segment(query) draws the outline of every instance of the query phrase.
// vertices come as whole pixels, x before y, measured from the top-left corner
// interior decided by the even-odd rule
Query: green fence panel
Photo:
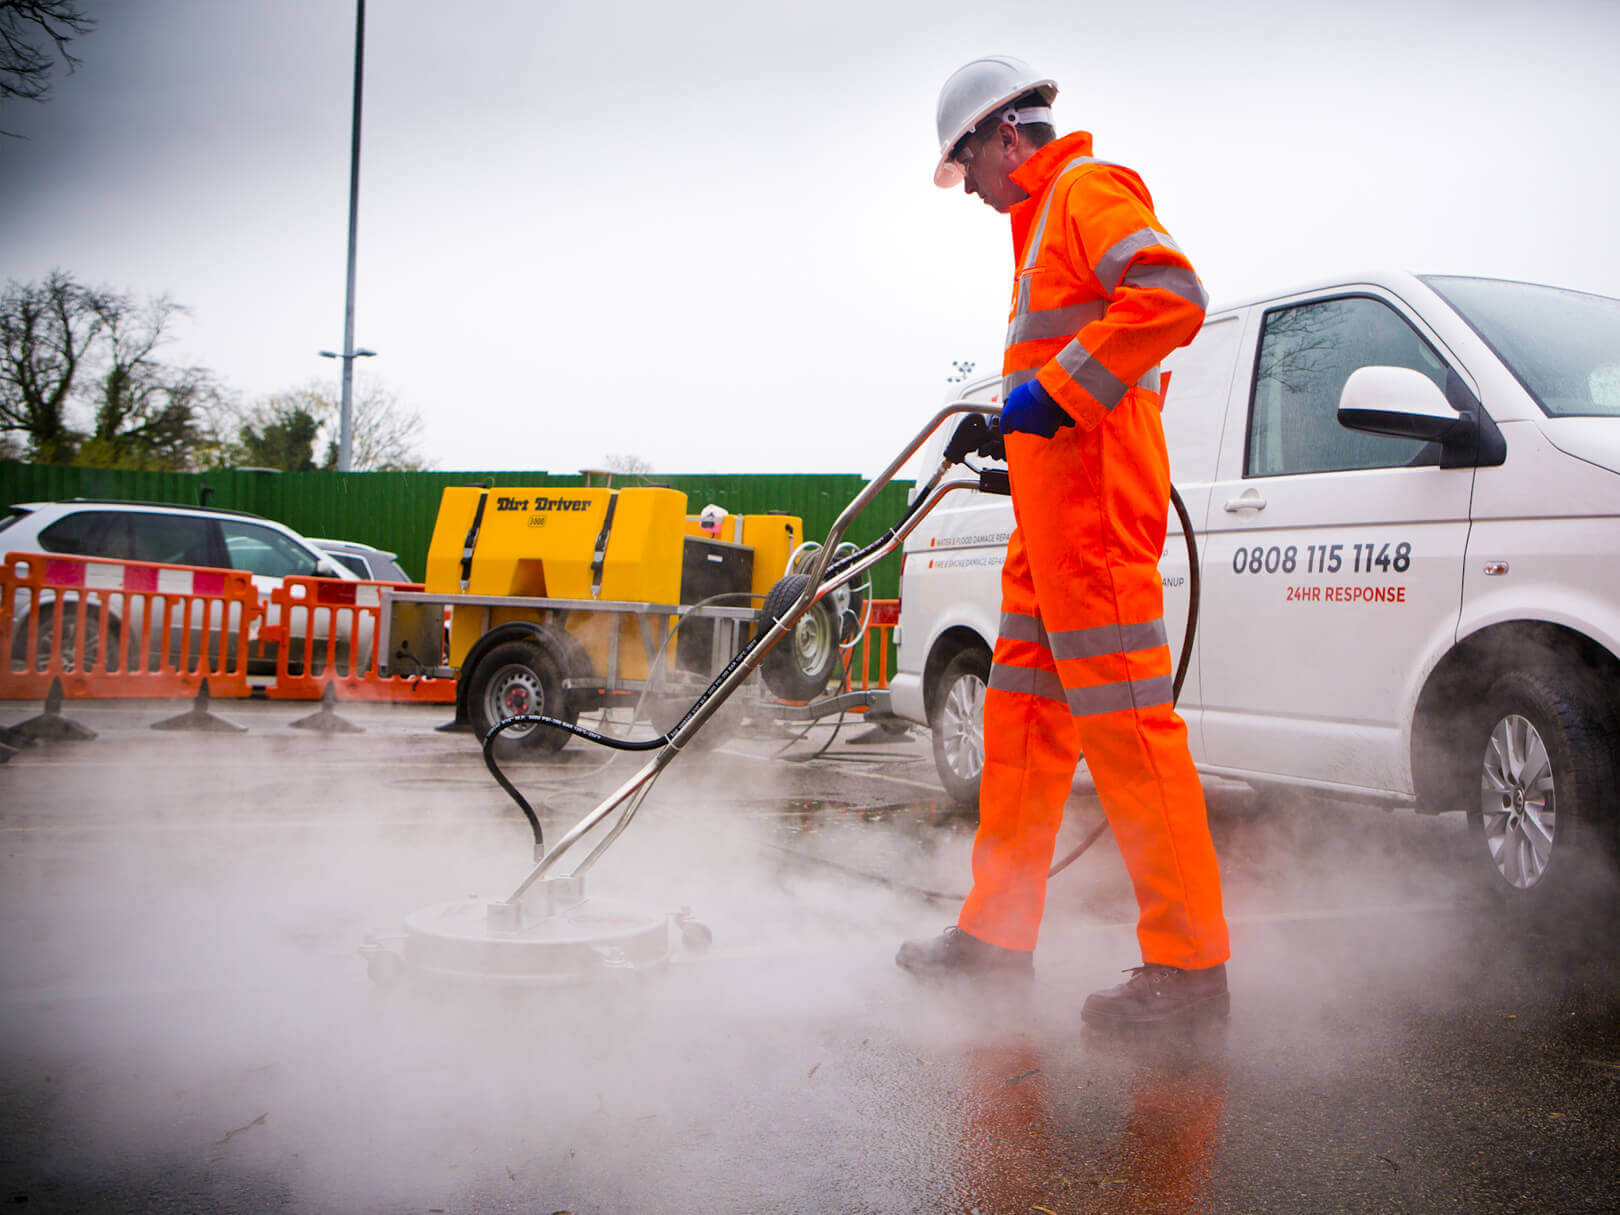
[[[0,506],[80,497],[200,505],[244,511],[280,521],[306,536],[359,541],[396,553],[408,574],[421,578],[442,492],[447,486],[489,483],[493,486],[571,487],[586,484],[582,475],[555,475],[541,471],[380,472],[350,473],[326,472],[287,473],[217,470],[201,473],[173,473],[42,465],[0,460]],[[734,474],[614,477],[615,488],[648,483],[686,492],[690,514],[711,501],[736,514],[778,510],[803,517],[807,539],[824,539],[839,513],[865,488],[866,480],[855,474]],[[904,511],[911,481],[886,485],[845,537],[862,546],[877,538]],[[890,556],[872,571],[874,597],[893,598],[898,594],[898,556]]]

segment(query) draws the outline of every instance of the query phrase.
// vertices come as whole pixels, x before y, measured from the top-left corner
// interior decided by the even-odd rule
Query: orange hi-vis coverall
[[[1208,301],[1197,275],[1155,217],[1149,193],[1135,172],[1091,158],[1091,135],[1079,131],[1038,149],[1012,175],[1031,197],[1010,210],[1017,269],[1004,364],[1004,394],[1033,377],[1074,421],[1048,438],[1017,432],[1005,438],[1016,523],[1002,571],[1002,618],[984,705],[985,756],[971,890],[959,916],[960,929],[1000,947],[1032,951],[1036,943],[1056,836],[1082,751],[1130,874],[1140,909],[1138,935],[1144,962],[1190,969],[1215,966],[1229,957],[1218,867],[1184,724],[1172,707],[1172,672],[1158,562],[1165,542],[1170,478],[1162,425],[1159,361],[1198,332]]]

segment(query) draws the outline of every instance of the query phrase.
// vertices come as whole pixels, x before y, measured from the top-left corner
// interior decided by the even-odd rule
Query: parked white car
[[[1202,600],[1195,651],[1179,704],[1200,771],[1264,786],[1295,786],[1433,812],[1466,810],[1503,889],[1524,894],[1550,889],[1582,835],[1613,836],[1620,758],[1620,299],[1485,278],[1382,274],[1330,282],[1213,311],[1195,342],[1171,356],[1164,418],[1173,479],[1186,503],[1199,541]],[[947,500],[907,540],[892,709],[933,728],[940,777],[954,797],[976,802],[984,680],[999,614],[999,567],[1013,523],[1009,499],[970,494]],[[1184,537],[1173,513],[1161,565],[1169,636],[1180,640],[1190,598]],[[993,401],[1000,384],[984,380],[970,394]]]
[[[291,575],[358,580],[356,575],[289,528],[270,519],[238,512],[163,504],[75,499],[67,501],[14,505],[0,524],[0,552],[36,552],[241,570],[248,571],[263,601]],[[262,673],[275,670],[275,650],[257,643],[257,626],[252,628],[249,670]],[[308,628],[308,610],[295,608],[287,625],[296,653]],[[28,661],[23,614],[20,610],[11,647],[13,660]],[[337,616],[338,643],[346,653],[350,627],[348,615]],[[328,612],[317,612],[314,633],[318,641],[325,639],[330,628]],[[261,624],[278,624],[280,611],[271,606]],[[194,634],[202,632],[201,617],[192,622]],[[361,647],[369,645],[369,629],[366,625]],[[220,622],[212,621],[209,629],[217,637]],[[233,634],[238,622],[232,620],[228,631]]]
[[[414,583],[398,563],[396,553],[358,542],[321,538],[309,538],[308,543],[347,568],[362,580],[405,583]]]

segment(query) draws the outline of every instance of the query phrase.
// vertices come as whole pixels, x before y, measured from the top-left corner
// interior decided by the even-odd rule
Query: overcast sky
[[[1099,154],[1136,168],[1218,304],[1333,275],[1386,267],[1523,278],[1620,296],[1615,122],[1620,113],[1620,4],[1610,0],[1196,0],[1129,3],[819,0],[816,4],[369,0],[367,18],[356,343],[380,353],[358,363],[425,418],[424,454],[436,468],[576,470],[630,452],[662,472],[877,471],[941,401],[955,359],[997,367],[1012,259],[1005,221],[973,199],[932,187],[936,91],[953,68],[982,53],[1015,53],[1059,81],[1058,127],[1093,131]],[[99,28],[73,46],[84,62],[44,105],[5,107],[0,126],[28,137],[0,140],[0,279],[36,280],[56,266],[91,284],[172,297],[190,308],[168,357],[209,366],[247,399],[339,373],[315,352],[342,346],[354,17],[353,0],[84,0]]]

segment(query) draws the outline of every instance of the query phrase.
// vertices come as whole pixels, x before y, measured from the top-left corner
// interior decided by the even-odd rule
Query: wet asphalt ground
[[[1315,802],[1273,807],[1232,786],[1209,790],[1233,939],[1231,1022],[1206,1034],[1099,1037],[1080,1030],[1079,1004],[1136,962],[1131,889],[1108,836],[1052,884],[1034,982],[1014,990],[920,984],[892,966],[898,941],[943,928],[955,908],[918,892],[963,889],[973,826],[937,793],[925,735],[852,744],[860,725],[793,738],[759,732],[676,762],[589,879],[591,892],[661,913],[689,906],[715,943],[651,973],[556,989],[371,982],[356,946],[431,903],[507,893],[530,867],[530,829],[488,776],[469,737],[435,733],[445,708],[341,707],[366,733],[323,737],[288,729],[311,705],[215,703],[246,735],[152,733],[176,705],[67,705],[100,738],[28,748],[0,768],[0,1202],[35,1211],[546,1212],[1593,1212],[1620,1209],[1620,972],[1613,949],[1620,897],[1606,873],[1581,874],[1569,898],[1543,909],[1507,908],[1482,891],[1463,821]],[[553,762],[512,765],[554,840],[636,765],[575,742]],[[1060,852],[1095,822],[1095,800],[1076,794]],[[16,724],[37,706],[0,705],[0,723]]]

